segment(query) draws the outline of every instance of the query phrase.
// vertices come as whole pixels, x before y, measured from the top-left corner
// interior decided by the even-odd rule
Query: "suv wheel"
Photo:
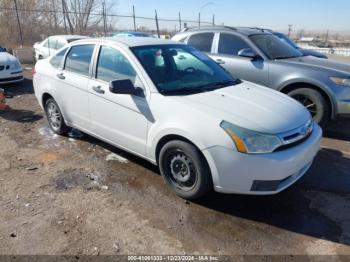
[[[69,132],[69,128],[65,123],[63,116],[60,109],[58,105],[55,101],[55,100],[51,98],[46,101],[45,106],[45,111],[47,119],[51,128],[54,132],[55,133],[59,135],[64,135],[68,133]]]
[[[191,200],[197,199],[209,192],[212,188],[212,183],[211,176],[208,165],[200,151],[194,145],[178,140],[169,142],[161,149],[159,159],[160,172],[165,180],[172,190],[174,190],[177,195],[183,198]]]
[[[324,98],[321,93],[320,93],[316,90],[309,88],[298,88],[288,93],[288,95],[296,100],[306,107],[312,116],[315,121],[319,124],[323,126],[328,122],[330,115],[330,108],[327,102]]]

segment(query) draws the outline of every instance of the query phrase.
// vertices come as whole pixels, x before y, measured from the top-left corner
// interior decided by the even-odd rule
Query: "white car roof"
[[[87,39],[90,37],[78,35],[55,35],[53,36],[49,36],[52,37],[62,38],[66,40],[77,39]]]
[[[81,40],[74,42],[74,44],[81,43],[109,43],[111,44],[116,43],[120,43],[129,47],[145,46],[154,45],[184,44],[179,42],[169,40],[165,40],[156,38],[144,37],[116,37],[114,38],[93,38]]]

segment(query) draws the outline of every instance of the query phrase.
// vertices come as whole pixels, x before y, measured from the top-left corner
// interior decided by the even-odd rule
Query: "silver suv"
[[[310,111],[316,122],[324,125],[329,119],[333,119],[340,115],[350,116],[350,64],[340,63],[335,61],[317,58],[312,56],[306,56],[277,37],[268,30],[253,28],[238,28],[221,26],[219,27],[206,27],[187,29],[174,36],[173,40],[184,42],[206,53],[219,64],[236,77],[275,89],[289,95],[299,101]]]

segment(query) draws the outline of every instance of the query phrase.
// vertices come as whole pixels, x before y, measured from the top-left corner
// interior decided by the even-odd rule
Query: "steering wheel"
[[[189,74],[194,73],[197,71],[194,67],[193,67],[189,67],[185,69],[184,72],[187,73],[191,73]]]

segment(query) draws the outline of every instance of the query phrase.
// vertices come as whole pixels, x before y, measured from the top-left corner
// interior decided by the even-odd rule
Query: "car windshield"
[[[203,92],[210,91],[239,83],[239,79],[234,79],[231,75],[204,54],[197,50],[187,45],[158,45],[156,46],[144,46],[131,48],[132,50],[147,72],[153,81],[160,93],[166,94]]]
[[[274,33],[275,35],[283,41],[290,45],[296,49],[298,49],[298,47],[295,42],[288,37],[282,33]]]
[[[266,34],[260,34],[258,35],[253,35],[249,37],[261,51],[270,59],[285,59],[290,58],[301,57],[302,55],[303,54],[285,42],[280,40],[277,36],[270,34],[272,35]]]

